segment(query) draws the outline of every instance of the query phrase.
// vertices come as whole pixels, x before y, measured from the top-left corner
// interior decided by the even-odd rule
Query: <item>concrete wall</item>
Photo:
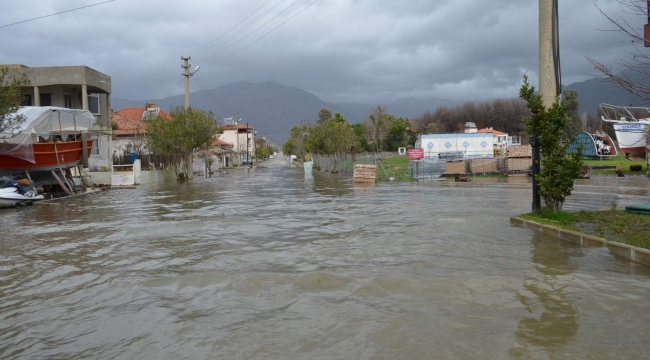
[[[140,185],[148,185],[156,183],[160,183],[174,180],[175,178],[173,171],[169,170],[156,170],[154,171],[142,171],[140,177]],[[109,186],[111,183],[111,174],[110,170],[105,172],[90,172],[91,180],[95,186],[96,185]],[[114,172],[114,174],[119,174],[122,172]]]
[[[636,247],[621,243],[607,240],[603,238],[574,231],[567,230],[548,225],[542,224],[517,217],[510,218],[511,224],[531,229],[562,240],[574,243],[574,244],[586,247],[607,247],[612,254],[616,256],[621,256],[635,262],[650,266],[650,250]]]

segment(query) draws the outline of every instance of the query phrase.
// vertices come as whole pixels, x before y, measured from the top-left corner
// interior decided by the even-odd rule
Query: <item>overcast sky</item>
[[[181,79],[181,56],[190,55],[211,87],[238,81],[275,81],[307,90],[330,102],[388,102],[400,97],[437,97],[463,101],[517,96],[523,74],[528,74],[537,85],[538,0],[320,0],[262,39],[233,55],[315,1],[306,0],[118,0],[102,5],[0,29],[0,63],[18,63],[30,66],[86,65],[112,77],[113,96],[133,100],[161,98],[167,95]],[[596,30],[612,29],[595,5],[612,14],[624,15],[621,5],[612,0],[560,0],[560,26],[563,84],[586,80],[595,71],[585,59],[586,55],[609,63],[627,56],[631,48],[630,40],[617,33]],[[105,0],[22,0],[1,2],[0,26],[15,22],[100,2]],[[233,31],[221,36],[260,7],[264,6]],[[242,27],[262,15],[258,21],[238,34]],[[635,25],[642,26],[643,19],[628,17]],[[207,51],[196,51],[218,38]],[[182,94],[183,86],[178,86],[171,95]],[[201,90],[199,83],[193,82],[192,91]],[[259,30],[239,42],[234,43],[261,26]]]

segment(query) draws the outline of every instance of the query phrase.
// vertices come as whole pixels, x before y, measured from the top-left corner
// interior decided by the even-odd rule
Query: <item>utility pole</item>
[[[180,57],[184,62],[181,68],[184,68],[185,86],[185,110],[188,110],[190,106],[190,88],[189,81],[191,74],[190,75],[189,63],[190,57]],[[186,159],[187,173],[187,181],[191,183],[193,180],[193,153],[189,153]]]
[[[554,41],[553,32],[556,30],[553,28],[554,0],[539,0],[539,92],[542,97],[543,103],[545,107],[550,108],[553,104],[557,95],[557,89],[555,67]],[[531,138],[533,170],[533,193],[532,210],[535,211],[541,209],[541,200],[539,192],[539,185],[536,176],[540,171],[540,162],[541,160],[540,147],[537,134],[533,134]]]
[[[644,46],[646,47],[650,47],[650,1],[648,1],[647,4],[647,15],[648,19],[647,20],[647,24],[644,25]]]

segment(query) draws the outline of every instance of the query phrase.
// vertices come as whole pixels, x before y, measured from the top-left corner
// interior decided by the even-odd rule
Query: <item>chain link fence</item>
[[[387,181],[389,178],[394,177],[396,172],[407,172],[409,169],[396,166],[388,166],[381,161],[391,157],[396,157],[398,153],[386,152],[378,153],[364,153],[333,155],[322,155],[314,154],[312,157],[314,162],[313,169],[317,171],[333,171],[336,163],[336,169],[339,173],[347,175],[352,175],[354,171],[354,164],[360,164],[377,165],[377,179],[381,181]]]

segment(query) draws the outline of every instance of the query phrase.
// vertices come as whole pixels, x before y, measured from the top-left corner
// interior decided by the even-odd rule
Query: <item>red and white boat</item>
[[[601,104],[600,107],[602,115],[601,118],[604,122],[612,123],[616,135],[619,151],[627,157],[636,155],[641,157],[645,157],[646,147],[646,132],[650,126],[650,109],[641,107],[631,107],[617,106],[606,104]]]
[[[88,133],[96,121],[95,117],[88,110],[82,110],[52,107],[21,107],[15,115],[25,117],[19,129],[10,134],[1,134],[0,139],[0,174],[17,173],[27,171],[46,171],[58,169],[67,169],[79,165],[82,160],[84,148],[81,138],[83,132]],[[86,145],[87,154],[91,152],[93,140],[88,138]]]

